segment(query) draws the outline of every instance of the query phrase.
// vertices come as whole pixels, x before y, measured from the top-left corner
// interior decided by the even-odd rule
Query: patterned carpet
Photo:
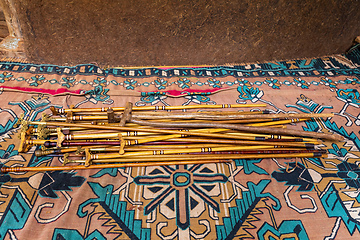
[[[291,128],[301,128],[307,131],[324,132],[342,135],[347,141],[337,143],[325,142],[323,147],[328,151],[328,158],[264,159],[237,159],[230,163],[199,164],[180,166],[113,168],[100,170],[11,173],[0,173],[0,239],[215,239],[360,239],[360,170],[359,166],[360,160],[360,92],[360,51],[357,45],[348,54],[319,58],[230,66],[118,68],[104,69],[89,64],[74,66],[36,65],[27,63],[0,61],[0,132],[0,166],[59,166],[64,160],[60,157],[38,157],[34,156],[35,146],[26,153],[18,153],[20,128],[13,126],[22,114],[29,120],[40,120],[43,113],[51,114],[50,107],[63,108],[123,106],[130,100],[136,106],[155,106],[206,104],[236,104],[265,103],[269,111],[275,113],[334,113],[335,117],[316,122],[295,123]],[[170,181],[163,181],[186,170],[189,183],[187,188],[180,190]],[[179,200],[186,201],[181,206]],[[193,181],[194,176],[201,180]]]

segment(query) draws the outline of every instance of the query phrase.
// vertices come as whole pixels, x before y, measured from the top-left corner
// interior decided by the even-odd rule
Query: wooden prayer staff
[[[197,105],[175,106],[152,106],[132,107],[133,112],[134,111],[142,111],[163,110],[175,110],[198,109],[208,109],[231,108],[243,108],[262,107],[266,107],[266,104],[219,104],[217,105]],[[82,108],[60,109],[56,109],[55,107],[51,107],[51,112],[52,110],[53,115],[64,114],[70,112],[76,113],[83,112],[107,112],[108,109],[112,109],[115,112],[124,111],[125,107],[93,108]]]
[[[197,164],[197,161],[208,160],[227,160],[232,159],[230,160],[238,159],[271,158],[312,158],[325,157],[328,155],[317,152],[310,152],[306,153],[289,153],[283,154],[279,153],[273,154],[217,154],[208,154],[204,155],[196,154],[174,155],[164,156],[155,156],[151,158],[147,157],[125,158],[120,160],[118,159],[96,159],[92,160],[92,164],[105,163],[117,163],[122,162],[120,163],[131,162],[148,162],[150,167],[153,162],[166,161],[175,161],[179,162],[186,161],[193,161],[192,164]],[[81,162],[86,164],[86,159]]]
[[[20,120],[21,128],[19,152],[26,152],[33,146],[42,145],[42,149],[35,152],[36,157],[48,156],[55,157],[63,157],[65,165],[71,163],[77,163],[83,165],[56,167],[2,167],[1,172],[24,171],[40,171],[73,170],[114,167],[127,167],[180,164],[228,163],[233,159],[315,157],[326,157],[326,150],[320,149],[316,144],[321,144],[321,140],[342,141],[342,136],[334,134],[287,129],[284,125],[302,121],[309,121],[319,118],[333,117],[333,114],[310,114],[306,113],[296,114],[270,114],[267,110],[251,112],[223,111],[211,111],[210,108],[261,107],[265,105],[201,105],[162,107],[132,107],[132,103],[128,103],[122,108],[68,109],[60,110],[52,109],[54,115],[66,113],[66,118],[59,117],[52,121],[44,115],[41,122]],[[180,112],[175,110],[200,109],[209,109],[201,112],[187,111]],[[166,112],[161,110],[174,110],[173,112]],[[155,112],[148,112],[152,110],[160,110]],[[85,122],[94,120],[97,122]]]
[[[304,118],[308,118],[333,117],[333,114],[326,114],[322,113],[316,114],[255,114],[244,114],[241,112],[227,112],[223,113],[221,112],[182,112],[178,113],[170,112],[171,113],[156,112],[136,113],[136,112],[132,114],[132,118],[150,120],[176,119],[189,120],[193,120],[195,119],[200,120],[223,121],[249,119],[281,119]],[[94,115],[91,116],[85,115],[76,116],[76,115],[65,118],[50,118],[50,120],[63,121],[80,121],[109,120],[108,116]],[[123,114],[114,115],[112,122],[120,122]]]
[[[139,157],[131,157],[122,159],[121,163],[127,163],[134,162],[141,163],[145,162],[149,164],[149,167],[152,163],[163,162],[175,162],[175,165],[178,161],[180,164],[185,161],[192,161],[191,165],[192,164],[198,164],[198,161],[224,160],[241,159],[266,158],[312,158],[325,157],[328,155],[318,152],[309,152],[305,153],[301,153],[271,154],[272,153],[266,154],[216,154],[198,155],[192,154],[178,155],[158,156],[149,158],[149,156]],[[119,159],[106,159],[108,160],[100,159],[96,159],[92,161],[93,164],[110,163],[119,163]],[[70,160],[66,158],[64,161],[64,165],[71,163],[84,163],[86,167],[86,160],[82,159],[78,159]]]
[[[233,145],[235,146],[240,145],[262,145],[280,147],[293,147],[300,148],[313,149],[315,145],[315,142],[297,142],[263,141],[244,141],[240,140],[204,139],[190,139],[185,139],[190,141],[184,142],[179,143],[183,145],[177,145],[177,148],[193,148],[195,144],[193,143],[205,143],[198,146],[207,147],[208,143],[213,143],[212,148],[216,143],[219,147],[220,144]],[[63,142],[62,145],[64,147],[98,147],[102,145],[105,146],[115,146],[119,148],[122,142],[118,141],[99,141],[93,142],[73,141],[75,142],[69,141],[71,142]],[[133,149],[129,146],[136,146],[140,149],[151,148],[160,148],[158,147],[167,148],[175,148],[172,143],[176,143],[176,141],[164,142],[154,142],[154,144],[142,145],[126,144],[127,141],[125,141],[124,150],[129,149]],[[41,143],[46,147],[57,147],[57,143],[53,142],[45,142]],[[157,147],[156,144],[163,144]],[[175,138],[170,140],[176,140]],[[136,147],[132,148],[135,149]]]
[[[129,140],[125,141],[125,145],[136,145],[151,142],[161,141],[169,139],[186,137],[189,133],[198,133],[198,136],[206,137],[211,138],[219,138],[236,139],[255,140],[251,142],[239,141],[235,144],[247,144],[251,143],[258,144],[263,144],[274,145],[277,143],[271,142],[266,143],[260,142],[256,142],[257,138],[255,137],[247,136],[229,135],[225,133],[220,134],[217,132],[222,132],[228,129],[221,129],[213,128],[211,129],[199,129],[186,131],[182,131],[182,134],[174,134],[140,138],[135,140]],[[88,134],[66,135],[60,134],[57,139],[64,140],[68,140],[101,139],[118,138],[121,136],[126,136],[125,134],[119,133]],[[299,146],[304,145],[301,143],[283,143],[287,146]],[[62,142],[58,145],[61,146]]]
[[[276,150],[272,149],[266,150],[255,150],[233,151],[224,151],[220,152],[218,151],[195,153],[185,153],[179,154],[157,155],[155,157],[152,155],[145,155],[140,157],[138,156],[128,156],[121,159],[133,159],[135,162],[138,159],[149,159],[149,161],[155,160],[157,158],[162,158],[166,159],[169,157],[176,157],[180,158],[188,156],[196,157],[207,155],[214,155],[218,156],[227,154],[226,156],[233,159],[236,158],[241,158],[242,155],[258,154],[284,154],[307,153],[312,153],[319,154],[323,155],[327,153],[326,150],[322,149],[317,150],[315,149],[308,150],[287,148],[281,148],[281,150],[276,149]],[[50,154],[47,156],[55,157],[74,158],[78,159],[85,160],[83,152],[78,153],[80,154],[71,154],[67,153],[61,154]],[[104,152],[119,151],[115,148],[110,148],[103,147],[99,148],[89,148],[89,151],[94,152]],[[133,151],[130,146],[130,149],[125,149],[128,151]],[[153,149],[146,149],[149,150],[159,150],[155,148]],[[141,149],[136,149],[137,152]],[[65,163],[69,163],[68,161]],[[275,156],[281,156],[277,155]]]
[[[140,167],[153,166],[176,165],[200,164],[215,163],[230,163],[232,160],[223,160],[197,160],[194,164],[194,161],[178,161],[156,162],[152,162],[150,165],[149,162],[133,163],[135,162],[128,163],[106,164],[96,164],[88,166],[81,165],[67,166],[55,166],[33,167],[2,167],[1,170],[2,173],[15,172],[32,172],[55,171],[63,171],[82,170],[97,169],[110,168],[133,167]]]
[[[40,157],[38,156],[43,156],[53,154],[61,154],[71,152],[75,152],[79,150],[80,150],[80,149],[76,147],[71,147],[73,148],[54,149],[50,149],[42,151],[43,150],[36,150],[35,152],[35,156]]]
[[[264,134],[284,135],[309,137],[313,138],[330,140],[335,141],[342,141],[345,139],[339,135],[323,133],[302,131],[300,130],[282,129],[263,127],[255,127],[232,124],[199,123],[176,122],[177,123],[165,122],[157,123],[148,121],[131,119],[131,122],[143,125],[155,127],[190,128],[223,128],[255,133]],[[29,124],[40,125],[54,126],[73,127],[82,127],[92,129],[112,130],[119,131],[137,131],[140,129],[133,127],[126,127],[112,126],[100,125],[82,124],[78,124],[58,122],[29,122]],[[172,130],[147,128],[142,128],[140,131],[157,133],[189,135],[190,136],[203,136],[204,133],[192,132],[185,132],[176,130]]]
[[[180,159],[180,161],[178,156],[171,156],[178,159],[169,161],[168,158],[162,161],[146,162],[131,162],[111,164],[95,164],[87,166],[83,165],[67,166],[55,166],[33,167],[2,167],[1,170],[2,173],[13,172],[25,172],[54,171],[65,171],[76,170],[99,169],[108,168],[131,167],[157,166],[170,165],[182,165],[195,164],[218,163],[230,163],[231,161],[228,156],[222,157],[227,159],[219,159],[219,157],[213,158],[215,157],[208,157],[208,159],[197,159],[196,161],[192,160],[184,160]],[[310,154],[305,153],[301,154],[293,155],[285,154],[281,155],[277,155],[274,157],[325,157],[325,155],[320,154],[308,153]],[[241,155],[241,159],[242,157],[248,158],[248,157]],[[253,158],[255,156],[250,156],[249,158]],[[265,157],[264,156],[257,156],[259,157]]]
[[[267,149],[271,149],[275,148],[274,146],[258,145],[256,146],[237,146],[225,147],[203,148],[198,148],[180,149],[176,149],[154,150],[150,150],[134,152],[127,152],[123,154],[114,153],[92,154],[89,153],[86,157],[87,157],[89,161],[96,159],[105,159],[124,158],[131,156],[136,156],[159,155],[179,154],[190,153],[200,153],[222,151],[231,151],[246,150],[261,149],[259,150]],[[122,160],[118,159],[118,162]]]
[[[220,120],[230,120],[237,119],[235,120],[244,119],[271,119],[276,118],[280,119],[291,118],[308,118],[333,117],[333,114],[327,114],[323,113],[317,114],[261,114],[243,114],[239,112],[224,113],[220,112],[178,112],[174,113],[174,112],[167,113],[157,112],[151,112],[147,113],[133,113],[132,118],[149,120],[152,119],[162,119],[166,118],[175,119],[185,119],[183,120],[192,119],[209,120],[213,121]]]
[[[149,121],[135,119],[131,119],[131,122],[136,124],[154,127],[183,128],[223,128],[248,132],[264,134],[288,135],[309,137],[321,139],[325,139],[335,141],[342,141],[345,139],[339,135],[334,135],[325,133],[311,132],[298,130],[273,128],[261,127],[247,126],[232,124],[219,124],[215,122],[211,123],[206,122],[202,123],[198,123],[178,122],[175,123],[167,122],[158,123]]]

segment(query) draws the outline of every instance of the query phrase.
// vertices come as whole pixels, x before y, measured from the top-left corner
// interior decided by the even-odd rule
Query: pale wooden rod
[[[326,118],[335,116],[331,113],[320,113],[316,114],[314,113],[308,114],[304,113],[294,114],[243,114],[240,112],[234,112],[225,114],[220,112],[181,112],[177,113],[159,112],[151,112],[145,113],[139,112],[135,112],[130,115],[134,118],[148,120],[178,119],[189,120],[208,120],[215,121],[228,120],[255,119],[279,119],[302,118]],[[82,115],[78,116],[72,116],[67,119],[74,121],[85,121],[102,120],[106,120],[109,118],[107,116],[87,115]],[[66,121],[67,118],[55,118],[50,120],[62,121]],[[122,114],[119,114],[119,119],[121,118]]]
[[[271,149],[276,148],[275,146],[271,146],[263,145],[265,146],[258,145],[254,146],[244,146],[226,147],[202,148],[196,148],[186,149],[185,151],[182,149],[170,149],[160,150],[148,151],[130,152],[126,152],[123,154],[116,153],[96,154],[92,154],[88,151],[86,151],[88,160],[101,159],[102,159],[125,158],[131,156],[135,156],[158,155],[176,154],[181,153],[194,153],[220,151],[229,151],[246,150],[250,150],[254,149],[258,150],[267,149]]]
[[[178,161],[156,162],[151,162],[151,165],[149,162],[135,163],[129,163],[107,164],[96,164],[88,166],[81,165],[67,166],[48,166],[40,167],[42,166],[34,167],[2,167],[1,170],[2,173],[15,172],[33,172],[56,171],[65,171],[80,170],[99,169],[110,168],[133,167],[146,167],[150,166],[179,165],[205,164],[210,163],[231,163],[231,160],[216,160],[210,159],[212,160],[197,160],[196,162],[192,161]]]
[[[162,135],[150,137],[141,138],[137,138],[134,140],[128,140],[124,143],[127,145],[136,145],[151,142],[166,140],[176,138],[184,138],[184,141],[186,141],[186,137],[188,132],[204,133],[200,136],[214,138],[221,138],[241,140],[261,140],[253,136],[235,135],[230,135],[226,133],[219,134],[219,132],[227,131],[229,129],[218,129],[212,128],[214,129],[199,129],[186,131],[182,131],[183,134]],[[128,136],[129,131],[128,133],[113,133],[93,134],[87,134],[65,135],[64,140],[74,140],[95,139],[119,138],[119,134],[121,134],[126,140],[125,136]],[[238,141],[237,144],[247,144],[251,143],[258,144],[262,144],[262,141],[258,143],[254,142],[244,141]],[[291,142],[288,146],[299,146],[299,143],[295,143]],[[270,145],[275,145],[276,142],[269,142]],[[282,142],[284,145],[288,143]]]
[[[155,127],[180,128],[225,128],[233,130],[256,133],[264,134],[285,135],[298,136],[315,138],[324,139],[335,141],[342,141],[345,139],[341,135],[331,134],[318,132],[314,132],[304,131],[292,129],[286,129],[278,128],[264,127],[246,126],[234,124],[225,124],[213,122],[209,123],[208,122],[202,123],[177,122],[175,123],[169,122],[165,122],[159,123],[143,120],[135,119],[131,119],[131,122],[141,125]]]
[[[309,137],[322,139],[326,139],[334,141],[342,141],[345,139],[339,135],[335,135],[324,133],[302,131],[300,130],[282,129],[276,128],[258,127],[244,126],[232,124],[218,124],[215,126],[211,124],[203,123],[201,128],[225,128],[235,130],[264,134],[284,135],[299,136]],[[29,124],[38,125],[56,126],[71,127],[83,127],[87,128],[108,130],[125,131],[138,131],[138,128],[127,127],[111,126],[101,125],[81,124],[77,124],[57,122],[44,122],[28,121]],[[174,134],[179,134],[183,135],[184,131],[173,130],[144,128],[140,131],[149,132],[161,133]],[[194,132],[189,132],[189,131],[184,134],[191,136],[203,136],[204,133]],[[149,126],[149,121],[144,121],[136,120],[136,122],[132,119],[135,123]],[[160,123],[163,124],[170,124],[168,123]],[[196,123],[197,125],[202,123]],[[175,127],[172,124],[171,127]],[[181,128],[183,126],[178,126]]]
[[[291,113],[287,114],[286,113],[272,114],[241,114],[241,112],[234,112],[225,114],[220,112],[181,112],[177,113],[157,112],[150,112],[146,114],[140,112],[132,114],[132,118],[144,119],[148,120],[149,119],[162,119],[166,118],[177,119],[187,119],[210,120],[221,120],[244,119],[273,119],[296,118],[323,118],[332,117],[335,115],[332,113],[303,113],[295,114]]]
[[[196,163],[199,160],[224,160],[229,159],[227,160],[246,159],[256,159],[260,158],[264,159],[271,158],[310,158],[323,157],[327,157],[327,154],[310,152],[308,153],[277,153],[271,154],[273,153],[257,154],[206,154],[190,155],[186,154],[182,155],[171,155],[167,157],[154,156],[153,158],[135,157],[128,158],[98,159],[93,159],[91,162],[94,164],[106,163],[125,162],[147,162],[170,161],[187,161],[192,160]],[[81,163],[86,161],[84,160],[80,160]]]
[[[174,110],[197,109],[208,109],[231,108],[245,108],[262,107],[266,107],[266,104],[218,104],[214,105],[197,105],[175,106],[136,106],[132,107],[132,111],[141,111],[162,110]],[[114,112],[123,111],[125,110],[125,107],[110,107],[106,108],[105,107],[101,108],[81,108],[63,109],[59,109],[51,108],[51,109],[53,113],[58,112],[56,113],[62,114],[70,112],[105,112],[109,109],[113,110]]]

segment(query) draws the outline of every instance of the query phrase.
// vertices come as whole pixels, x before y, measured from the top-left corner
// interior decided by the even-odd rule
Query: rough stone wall
[[[236,63],[312,57],[345,52],[351,45],[354,38],[360,34],[360,0],[235,0],[231,1],[221,0],[196,1],[174,0],[106,0],[17,0],[16,4],[23,33],[27,58],[35,63],[74,64],[95,62],[103,66],[191,65]]]

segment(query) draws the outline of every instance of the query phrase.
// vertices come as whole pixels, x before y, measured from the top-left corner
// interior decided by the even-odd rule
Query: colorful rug
[[[275,113],[334,113],[335,117],[316,122],[297,123],[295,127],[300,127],[307,131],[319,131],[343,135],[347,141],[339,143],[324,142],[328,153],[328,158],[266,159],[235,159],[231,164],[219,163],[200,165],[122,168],[71,172],[20,173],[0,174],[0,239],[199,239],[359,239],[360,235],[360,138],[360,72],[359,47],[355,47],[348,54],[321,58],[228,66],[118,68],[102,69],[89,63],[72,67],[1,61],[0,66],[0,146],[0,166],[25,166],[60,165],[64,159],[53,157],[35,157],[33,148],[27,153],[18,153],[20,128],[13,126],[22,114],[29,120],[37,120],[53,106],[57,108],[124,106],[129,100],[137,106],[157,106],[203,104],[235,104],[266,103],[269,111]],[[169,177],[185,169],[188,173],[188,186],[180,191]],[[195,174],[200,181],[191,181]]]

